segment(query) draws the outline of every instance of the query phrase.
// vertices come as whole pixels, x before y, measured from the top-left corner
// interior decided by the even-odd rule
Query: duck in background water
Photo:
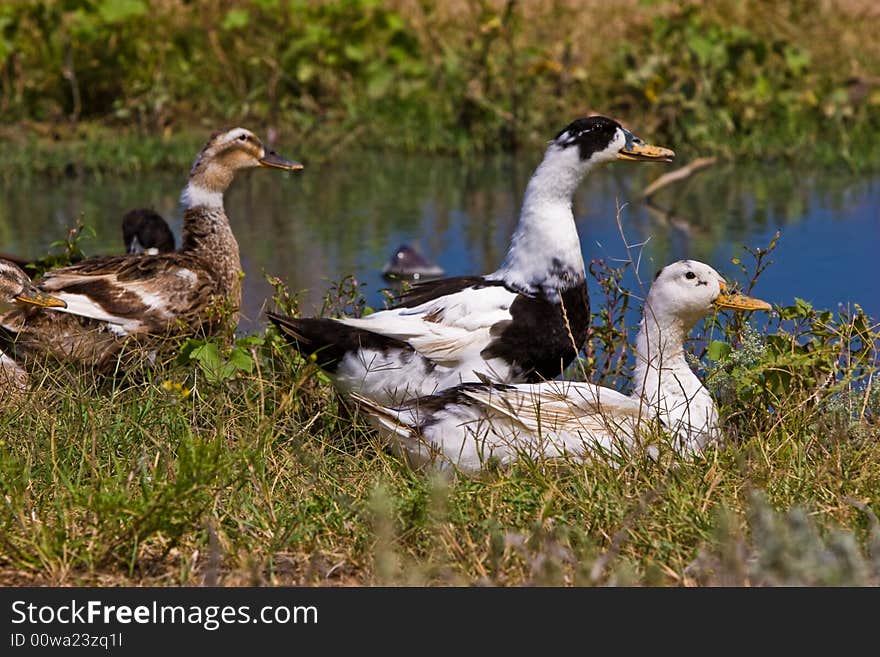
[[[252,132],[241,127],[215,132],[196,158],[180,200],[184,209],[181,249],[155,255],[126,255],[88,258],[76,264],[53,269],[34,283],[40,290],[65,302],[67,307],[51,310],[16,308],[0,316],[0,348],[20,369],[49,357],[64,362],[73,362],[103,370],[113,368],[126,340],[135,340],[142,346],[152,346],[164,338],[211,333],[228,324],[237,324],[241,298],[241,268],[239,248],[224,208],[224,194],[239,171],[260,167],[296,171],[303,166],[267,149]]]
[[[416,281],[426,278],[434,278],[442,276],[445,272],[441,267],[431,262],[413,246],[404,243],[396,249],[389,260],[384,266],[382,271],[383,277],[389,280],[412,280]]]
[[[550,143],[525,192],[519,222],[501,268],[486,276],[464,276],[420,282],[400,298],[396,307],[361,318],[297,318],[268,313],[268,317],[289,339],[291,345],[305,355],[313,354],[339,390],[385,403],[428,394],[485,376],[496,382],[513,383],[549,379],[559,375],[573,359],[586,338],[590,315],[584,261],[572,208],[573,196],[585,175],[599,164],[619,160],[671,162],[674,151],[647,144],[612,119],[596,116],[576,120],[559,132]]]
[[[359,395],[353,395],[383,438],[415,467],[428,466],[474,473],[492,460],[504,465],[522,458],[618,458],[641,445],[656,455],[657,421],[672,438],[672,448],[685,455],[699,451],[718,435],[718,412],[714,400],[685,360],[684,341],[701,317],[723,308],[736,311],[771,310],[769,303],[731,292],[720,274],[704,263],[686,260],[668,265],[658,273],[646,299],[636,345],[636,363],[633,395],[627,396],[615,390],[585,382],[561,381],[514,385],[469,383],[389,408]]]

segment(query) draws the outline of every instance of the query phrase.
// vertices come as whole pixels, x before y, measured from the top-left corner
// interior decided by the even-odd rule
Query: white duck
[[[709,393],[686,362],[683,344],[689,332],[701,318],[716,309],[747,310],[770,310],[768,303],[728,291],[722,277],[707,264],[683,259],[666,267],[657,274],[646,301],[636,345],[636,363],[633,394],[629,397],[614,390],[588,383],[559,381],[509,386],[485,383],[461,385],[431,396],[414,399],[394,408],[382,406],[354,394],[379,432],[417,467],[429,463],[470,472],[478,470],[490,459],[505,465],[521,457],[558,457],[593,458],[608,454],[619,455],[657,436],[657,420],[672,437],[672,444],[682,454],[700,450],[717,432],[717,408]]]
[[[489,275],[448,278],[418,284],[393,308],[361,318],[322,319],[285,317],[270,312],[267,317],[289,336],[292,346],[306,355],[312,354],[342,392],[354,392],[382,403],[393,403],[485,377],[502,384],[555,378],[573,360],[587,334],[590,312],[582,250],[572,210],[573,195],[585,175],[596,165],[618,159],[670,162],[675,154],[671,150],[647,145],[615,121],[601,116],[575,120],[550,142],[543,159],[528,183],[518,224],[505,260],[497,271]]]

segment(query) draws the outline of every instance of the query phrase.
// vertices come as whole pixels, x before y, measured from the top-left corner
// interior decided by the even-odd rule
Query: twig
[[[717,162],[717,157],[705,157],[698,158],[687,165],[662,175],[645,188],[642,194],[642,199],[647,199],[661,189],[671,184],[687,178],[703,169],[707,168],[713,165]]]
[[[874,371],[869,376],[866,388],[864,392],[864,396],[860,411],[859,418],[861,422],[865,422],[865,416],[868,403],[872,387],[873,380],[874,376]]]

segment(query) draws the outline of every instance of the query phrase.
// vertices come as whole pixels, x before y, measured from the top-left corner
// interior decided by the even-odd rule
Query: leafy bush
[[[511,149],[525,142],[541,143],[568,120],[592,110],[638,121],[639,130],[686,152],[790,157],[869,167],[876,160],[880,93],[875,76],[880,51],[872,45],[879,17],[854,5],[843,10],[799,2],[776,6],[758,2],[655,2],[626,7],[626,21],[620,21],[620,5],[599,3],[585,8],[576,2],[532,3],[490,0],[456,3],[361,0],[251,0],[232,4],[216,0],[200,3],[154,0],[27,0],[0,5],[0,117],[4,123],[39,121],[36,133],[62,139],[83,120],[167,136],[172,130],[214,128],[221,122],[257,122],[294,133],[326,157],[344,144],[358,143],[416,150]],[[827,43],[856,43],[852,58]]]

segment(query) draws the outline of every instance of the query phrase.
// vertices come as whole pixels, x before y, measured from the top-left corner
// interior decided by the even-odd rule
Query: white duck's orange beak
[[[720,293],[714,302],[715,308],[739,311],[752,311],[761,310],[768,311],[772,310],[772,306],[767,302],[730,291],[724,282],[720,282]]]

